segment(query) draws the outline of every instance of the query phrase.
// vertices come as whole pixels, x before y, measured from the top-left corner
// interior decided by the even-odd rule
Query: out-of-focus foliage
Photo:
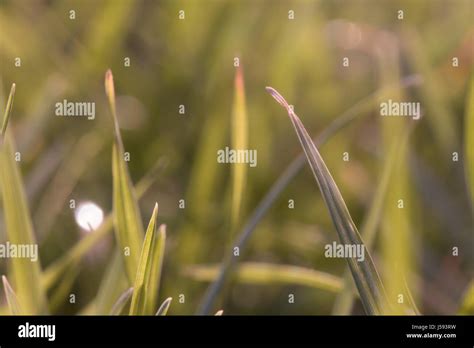
[[[11,83],[16,83],[15,101],[7,132],[21,155],[14,183],[24,182],[24,194],[2,200],[0,211],[0,244],[12,239],[7,213],[21,203],[23,224],[32,218],[32,230],[39,245],[41,268],[32,271],[42,280],[35,285],[35,304],[41,304],[41,291],[46,291],[51,313],[105,313],[118,312],[128,313],[131,263],[125,264],[113,231],[112,149],[114,129],[102,80],[108,67],[114,72],[117,116],[123,143],[131,159],[126,163],[138,202],[138,219],[149,216],[156,201],[160,205],[159,222],[167,225],[167,242],[159,293],[152,312],[168,297],[161,312],[172,314],[195,313],[209,285],[186,272],[195,265],[217,265],[229,251],[231,235],[238,236],[257,204],[301,149],[286,118],[275,115],[275,105],[264,89],[268,84],[279,90],[294,107],[311,136],[317,135],[346,110],[381,88],[396,86],[377,96],[378,101],[361,112],[348,126],[337,132],[319,149],[357,226],[376,220],[370,251],[393,304],[401,292],[407,304],[409,287],[422,314],[452,314],[458,310],[473,274],[473,219],[466,176],[472,132],[466,130],[469,79],[473,68],[473,3],[469,0],[372,1],[252,0],[155,1],[147,0],[0,0],[0,107],[4,111]],[[278,267],[289,265],[342,277],[347,268],[346,260],[324,257],[324,246],[338,238],[307,164],[276,199],[266,215],[260,221],[236,261],[270,265],[273,279],[279,279]],[[239,282],[239,267],[220,292],[211,314],[221,309],[227,314],[331,314],[338,293],[295,282]],[[258,151],[257,167],[238,171],[229,164],[217,163],[216,152],[235,143]],[[387,99],[421,102],[422,119],[380,117],[379,103]],[[245,78],[245,118],[238,118],[248,134],[232,133],[236,58]],[[75,222],[76,205],[89,200],[104,209],[104,223],[94,231],[82,230]],[[55,104],[64,102],[95,102],[95,119],[55,116]],[[23,310],[33,310],[33,301],[24,309],[23,300],[28,290],[19,279],[13,279],[12,259],[0,259],[0,274],[6,274]],[[404,150],[398,154],[389,179],[384,179],[383,167],[394,146],[415,121]],[[405,88],[401,78],[415,74],[424,82]],[[376,196],[379,206],[377,219],[368,214]],[[0,313],[10,313],[2,291]],[[351,313],[364,312],[357,297]],[[388,185],[382,197],[377,197],[378,187]],[[167,161],[167,167],[156,170],[159,161]],[[294,294],[297,301],[288,304],[288,293]],[[398,199],[404,199],[404,209],[397,208]],[[68,301],[73,292],[77,301]]]

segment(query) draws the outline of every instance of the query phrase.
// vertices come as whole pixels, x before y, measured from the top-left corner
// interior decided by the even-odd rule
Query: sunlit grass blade
[[[267,285],[275,284],[298,285],[320,289],[332,292],[339,292],[342,288],[342,280],[339,278],[330,274],[306,268],[296,266],[254,262],[244,262],[236,266],[235,273],[235,280],[240,283]],[[190,266],[185,269],[185,274],[195,280],[210,282],[214,280],[218,275],[219,269],[219,264],[214,265],[198,265]]]
[[[6,277],[3,274],[2,279],[5,296],[7,301],[8,307],[10,311],[10,314],[15,315],[19,315],[23,314],[19,302],[18,304],[18,299],[14,291],[10,285]]]
[[[147,286],[147,292],[145,304],[145,314],[150,315],[154,313],[157,307],[158,303],[158,298],[161,281],[161,273],[163,264],[163,260],[165,252],[166,232],[166,226],[162,224],[159,228],[158,233],[155,237],[154,244],[150,256],[150,273],[146,276],[148,277]]]
[[[247,116],[243,73],[241,67],[236,69],[235,82],[235,87],[231,126],[232,131],[231,138],[232,148],[235,150],[246,150],[248,146]],[[243,193],[246,181],[247,163],[234,163],[232,166],[232,186],[231,235],[232,239],[239,220]]]
[[[156,314],[156,316],[163,316],[167,315],[167,313],[169,309],[172,299],[171,297],[168,297],[161,305],[157,311]]]
[[[2,197],[3,207],[7,237],[10,243],[17,245],[24,245],[37,246],[34,234],[28,205],[18,164],[15,159],[15,146],[12,138],[7,130],[7,125],[10,118],[15,89],[13,84],[8,101],[2,127],[2,133],[3,143],[0,147],[0,189],[2,193]],[[10,262],[11,272],[11,278],[18,297],[18,300],[25,314],[43,314],[47,312],[46,299],[45,293],[41,285],[41,268],[39,260],[33,261],[27,258],[11,258]]]
[[[11,113],[13,105],[13,103],[15,92],[16,85],[13,82],[10,92],[5,110],[2,125],[0,132],[0,146],[2,145],[4,136],[7,128]]]
[[[224,312],[223,310],[218,310],[215,314],[215,316],[222,316]]]
[[[291,162],[260,201],[240,231],[233,244],[234,246],[238,247],[241,253],[245,248],[259,222],[265,215],[279,196],[297,174],[301,171],[306,161],[304,153],[302,153]],[[326,143],[330,137],[348,125],[358,117],[366,117],[371,114],[368,112],[379,105],[379,99],[381,95],[384,95],[400,88],[406,88],[419,85],[424,82],[419,75],[408,75],[402,79],[399,83],[380,88],[370,95],[362,99],[339,116],[314,139],[315,143],[320,146]],[[237,260],[233,255],[233,250],[229,249],[224,257],[220,270],[219,275],[208,288],[197,312],[199,314],[208,314],[215,299],[228,278]]]
[[[324,199],[340,239],[341,243],[353,245],[364,245],[363,241],[351,217],[340,192],[322,158],[313,142],[300,120],[286,101],[277,91],[270,87],[267,87],[267,91],[286,109],[291,120]],[[359,262],[353,258],[348,258],[348,263],[361,298],[365,310],[367,314],[385,314],[387,302],[382,283],[380,279],[368,250],[366,249],[367,256],[364,261]]]
[[[123,252],[128,254],[124,258],[128,277],[130,282],[134,280],[140,256],[140,248],[143,237],[143,227],[134,189],[124,157],[125,152],[123,143],[120,132],[116,110],[115,93],[112,71],[108,70],[105,77],[105,88],[113,120],[115,142],[113,147],[112,162],[113,190],[114,222],[117,240],[119,245]]]
[[[150,279],[152,279],[151,274],[154,273],[153,279],[159,279],[161,274],[161,268],[164,250],[164,246],[166,237],[166,229],[165,225],[162,225],[157,229],[156,223],[158,211],[158,204],[156,204],[146,232],[145,238],[143,245],[134,285],[134,289],[130,311],[130,315],[138,315],[147,314],[146,304],[149,300],[150,296]]]
[[[110,315],[120,315],[123,311],[132,296],[133,292],[133,287],[130,287],[130,288],[120,295],[120,296],[112,307],[111,312],[110,310]]]
[[[466,104],[465,127],[464,141],[465,145],[466,161],[465,168],[466,176],[471,199],[471,210],[474,215],[474,72],[470,79],[470,85],[469,90],[467,96]]]

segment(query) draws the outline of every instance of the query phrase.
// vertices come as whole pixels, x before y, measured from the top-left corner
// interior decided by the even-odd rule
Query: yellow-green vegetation
[[[254,314],[473,314],[474,174],[474,81],[472,45],[472,0],[422,0],[403,3],[403,20],[395,3],[351,0],[338,7],[337,2],[289,0],[117,1],[113,0],[79,1],[6,0],[0,6],[0,191],[0,314],[104,314],[109,315]],[[248,162],[218,161],[218,151],[225,148],[256,151],[258,160],[253,168]],[[388,102],[419,105],[419,117],[384,116],[380,108]],[[66,117],[56,112],[56,103],[67,104],[94,106],[94,117]],[[328,256],[325,250],[336,242],[343,246],[360,245],[365,252],[362,258]],[[265,91],[267,84],[276,88],[269,91],[287,109],[293,128]],[[32,257],[11,256],[12,250],[20,244],[38,252]],[[288,303],[290,292],[298,300]]]

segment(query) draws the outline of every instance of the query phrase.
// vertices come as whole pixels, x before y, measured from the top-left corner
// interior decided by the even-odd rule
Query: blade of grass
[[[259,221],[263,218],[266,213],[280,194],[305,165],[305,155],[302,153],[294,160],[290,164],[271,187],[267,194],[263,197],[242,229],[234,242],[234,246],[238,247],[241,255]],[[378,105],[380,96],[400,88],[406,88],[419,85],[423,82],[419,75],[410,75],[403,78],[399,83],[385,87],[379,89],[369,96],[363,99],[349,109],[337,118],[320,134],[313,141],[319,146],[323,145],[331,136],[346,126],[358,116],[364,115],[367,116],[373,107]],[[208,314],[217,295],[228,278],[231,271],[237,260],[233,255],[233,250],[231,247],[227,252],[221,265],[219,275],[207,290],[196,314]]]
[[[161,267],[162,255],[164,251],[164,244],[166,236],[166,229],[165,225],[161,225],[157,231],[156,223],[158,210],[158,204],[156,204],[146,232],[145,238],[142,249],[134,285],[134,290],[130,310],[130,315],[141,315],[146,314],[146,305],[149,295],[149,291],[148,287],[150,279],[151,273],[157,273],[159,279],[161,272]],[[156,264],[153,263],[157,258],[160,262]],[[152,269],[153,265],[158,265],[157,269]]]
[[[342,288],[342,280],[339,278],[330,274],[306,268],[295,266],[274,264],[255,262],[244,262],[236,266],[235,273],[235,280],[240,283],[268,285],[273,284],[285,284],[306,286],[318,289],[326,290],[332,292],[339,292]],[[184,272],[188,276],[195,280],[200,281],[210,282],[216,279],[219,273],[219,264],[213,265],[196,265],[187,267]]]
[[[13,105],[14,96],[15,94],[16,84],[14,83],[13,82],[10,92],[6,106],[4,114],[2,126],[0,132],[0,147],[3,142],[4,136],[4,135],[6,131],[10,117]]]
[[[2,144],[0,147],[0,188],[2,192],[2,197],[5,220],[5,225],[9,242],[18,245],[37,245],[34,234],[25,192],[19,167],[15,159],[14,141],[7,131],[8,122],[10,118],[15,90],[15,85],[13,85],[8,100],[2,127]],[[41,284],[41,267],[39,261],[33,262],[26,258],[11,258],[10,263],[14,287],[17,291],[18,300],[25,314],[43,314],[47,312],[46,297],[45,293]]]
[[[8,281],[6,276],[2,275],[2,280],[4,288],[5,295],[10,313],[10,314],[15,315],[21,315],[22,313],[21,307],[18,301],[18,299],[14,291],[10,285]]]
[[[112,307],[111,312],[110,310],[110,315],[120,315],[129,301],[133,293],[133,287],[128,288],[124,293],[122,293],[118,299]]]
[[[286,109],[291,120],[323,197],[342,244],[361,245],[365,247],[361,237],[351,217],[340,192],[320,154],[306,130],[296,114],[295,114],[286,101],[274,88],[266,87],[267,91]],[[367,314],[382,314],[386,312],[387,301],[383,286],[369,252],[367,251],[367,256],[364,261],[360,262],[351,257],[347,260],[362,301],[365,310]]]
[[[172,299],[171,297],[168,297],[161,305],[156,313],[156,316],[163,316],[167,315],[167,313],[169,309]]]
[[[244,83],[242,69],[239,65],[236,71],[235,80],[234,102],[232,114],[232,148],[236,150],[246,150],[248,145],[247,122],[247,118]],[[243,163],[236,163],[232,165],[232,188],[231,223],[231,233],[230,240],[234,239],[235,230],[238,224],[242,202],[242,197],[246,181],[247,164]]]
[[[129,253],[124,258],[129,281],[133,282],[138,265],[140,254],[140,247],[143,236],[143,227],[134,189],[124,157],[125,152],[123,143],[120,132],[116,110],[115,93],[112,71],[108,70],[105,76],[105,88],[113,120],[115,142],[113,146],[112,165],[113,187],[114,222],[117,240],[123,252],[128,249]]]
[[[161,282],[161,273],[163,262],[164,255],[165,251],[165,246],[166,234],[165,232],[166,226],[162,225],[158,234],[155,238],[156,239],[150,257],[151,258],[150,273],[148,276],[147,289],[147,297],[145,303],[145,313],[149,315],[153,314],[157,308],[159,291]]]

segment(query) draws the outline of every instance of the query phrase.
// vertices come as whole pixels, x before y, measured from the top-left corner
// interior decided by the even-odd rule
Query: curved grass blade
[[[112,71],[108,70],[105,76],[105,88],[113,120],[115,142],[113,146],[112,158],[114,222],[117,240],[120,247],[123,251],[128,250],[130,254],[124,258],[129,281],[133,282],[138,265],[140,254],[140,248],[143,237],[143,227],[141,217],[136,198],[135,192],[124,157],[124,147],[120,132],[116,110],[115,93]]]
[[[258,223],[265,215],[274,202],[291,181],[300,171],[304,167],[305,161],[305,156],[303,152],[295,159],[290,164],[280,176],[256,207],[250,217],[242,228],[233,245],[239,248],[240,252],[242,253]],[[318,146],[322,145],[334,134],[346,126],[357,117],[363,115],[369,115],[368,111],[378,104],[380,96],[402,88],[420,85],[423,81],[419,75],[410,75],[403,78],[399,83],[387,86],[379,89],[350,108],[338,117],[313,140]],[[207,290],[196,314],[208,314],[218,293],[222,288],[237,261],[233,256],[233,250],[229,249],[223,259],[220,270],[219,275]]]
[[[323,197],[334,224],[340,240],[342,244],[357,245],[361,245],[365,248],[363,241],[351,217],[340,192],[322,158],[312,140],[296,114],[295,114],[286,101],[274,88],[266,87],[267,91],[286,109],[291,120]],[[387,300],[383,286],[368,250],[367,251],[367,256],[364,261],[359,262],[352,258],[348,258],[348,263],[361,298],[365,310],[367,314],[382,314],[386,313]]]
[[[339,278],[330,274],[306,268],[294,266],[254,262],[246,262],[238,264],[235,271],[235,280],[241,283],[266,285],[275,284],[285,284],[306,286],[338,293],[342,288],[342,280]],[[219,264],[214,265],[199,265],[191,266],[185,269],[185,274],[195,280],[210,282],[218,277],[219,269]]]
[[[167,315],[167,313],[169,309],[172,299],[171,297],[168,297],[161,305],[155,315],[158,316],[163,316]]]
[[[15,90],[15,85],[13,85],[8,100],[1,132],[2,142],[0,145],[0,188],[2,193],[2,197],[5,220],[5,225],[9,242],[18,245],[26,245],[37,247],[22,179],[20,170],[15,159],[14,141],[7,131],[8,122],[10,118]],[[46,297],[45,293],[41,284],[41,268],[39,260],[33,261],[26,258],[12,258],[10,261],[13,283],[17,292],[18,300],[25,314],[43,314],[47,312]]]
[[[6,277],[3,274],[2,279],[5,295],[10,313],[13,315],[21,315],[22,311],[20,306],[18,302],[18,299],[15,293],[11,287]]]
[[[133,293],[133,287],[128,288],[124,293],[122,293],[116,302],[112,307],[110,314],[111,315],[120,315],[129,301]]]
[[[156,204],[148,226],[143,245],[138,268],[136,273],[136,277],[134,285],[134,292],[132,297],[132,301],[130,309],[130,315],[139,315],[148,314],[146,308],[146,304],[149,300],[150,296],[148,287],[150,283],[151,274],[155,273],[154,279],[159,278],[161,273],[161,269],[166,235],[166,229],[165,225],[161,225],[157,232],[156,224],[158,209],[158,204]]]

